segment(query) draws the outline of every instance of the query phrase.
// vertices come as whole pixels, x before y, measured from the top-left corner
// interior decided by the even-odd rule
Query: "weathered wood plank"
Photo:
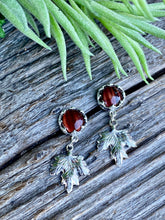
[[[94,78],[91,82],[85,72],[83,61],[79,57],[79,52],[73,44],[69,44],[68,53],[69,71],[67,84],[62,78],[58,54],[44,50],[21,35],[14,29],[12,29],[12,36],[7,36],[7,40],[11,47],[6,47],[3,43],[7,44],[5,40],[1,40],[1,60],[0,99],[1,102],[0,107],[0,133],[1,137],[0,142],[1,150],[0,167],[16,155],[24,150],[30,145],[58,131],[57,118],[60,110],[65,106],[75,106],[81,108],[86,112],[90,111],[97,106],[96,97],[96,89],[106,82],[118,83],[126,89],[128,89],[142,80],[140,78],[125,52],[121,48],[117,42],[113,40],[114,46],[120,58],[122,63],[126,69],[130,70],[131,74],[128,78],[123,77],[122,82],[118,80],[113,72],[112,66],[107,56],[98,47],[92,50],[99,52],[96,56],[92,58],[93,74]],[[152,75],[156,71],[165,67],[164,57],[146,49],[146,54]],[[154,38],[150,36],[146,36],[150,41],[161,50],[164,56],[165,51],[164,40]],[[164,28],[164,21],[157,23]],[[52,48],[57,52],[56,45]],[[15,53],[17,47],[19,53]],[[16,39],[13,43],[11,39]],[[54,115],[50,113],[54,110]],[[50,45],[54,44],[50,41]]]
[[[79,143],[75,145],[75,154],[82,154],[87,160],[91,172],[91,176],[85,178],[81,178],[81,186],[73,191],[74,192],[67,197],[63,187],[59,185],[59,178],[55,177],[50,177],[48,171],[49,161],[52,156],[59,153],[67,142],[69,138],[63,135],[53,138],[37,148],[35,148],[28,152],[17,161],[2,171],[1,177],[2,181],[0,181],[2,203],[0,205],[0,214],[5,216],[1,219],[30,219],[35,216],[39,219],[48,219],[55,215],[59,215],[61,209],[65,213],[68,208],[70,213],[74,213],[74,205],[76,216],[79,213],[77,205],[81,202],[82,206],[80,211],[88,209],[82,204],[91,204],[91,199],[96,200],[95,192],[102,196],[103,191],[100,189],[106,190],[106,187],[114,188],[110,185],[115,181],[120,182],[120,178],[126,183],[127,175],[133,180],[137,178],[139,184],[148,180],[163,169],[161,157],[163,157],[164,150],[164,138],[163,134],[152,143],[145,146],[143,143],[162,132],[164,128],[164,114],[165,110],[164,95],[164,87],[165,77],[163,76],[148,85],[128,95],[125,104],[118,112],[119,128],[127,127],[135,140],[142,146],[133,153],[131,153],[131,158],[125,161],[121,169],[110,165],[109,153],[105,152],[98,154],[96,152],[90,153],[95,149],[98,133],[107,128],[108,117],[106,112],[100,110],[98,113],[90,117],[88,126],[93,129],[85,129],[80,138]],[[120,190],[120,185],[115,184],[118,190],[124,194],[124,190]],[[126,180],[123,180],[122,178],[126,174]],[[128,191],[132,189],[130,184]],[[155,116],[153,121],[153,115]],[[94,212],[88,212],[91,214]]]
[[[119,219],[131,219],[135,217],[137,211],[144,210],[152,203],[154,203],[157,197],[160,204],[159,197],[163,197],[160,192],[163,192],[164,186],[162,183],[162,179],[164,175],[164,171],[154,176],[153,172],[155,167],[152,162],[147,165],[145,171],[143,167],[137,168],[128,173],[117,180],[98,191],[88,198],[71,209],[65,211],[62,215],[59,213],[59,219],[63,219],[61,217],[69,216],[74,219],[92,219],[92,216],[94,216],[93,219],[100,219],[104,216],[105,219],[112,219],[110,218]],[[137,177],[136,173],[140,173],[142,174]],[[147,198],[151,199],[147,202]],[[157,157],[157,162],[160,161]],[[151,165],[153,169],[151,172]],[[150,177],[152,172],[152,178]],[[140,215],[140,216],[142,220],[142,215]],[[90,203],[92,204],[90,207]]]
[[[97,173],[89,178],[88,181],[83,182],[79,188],[75,189],[69,196],[64,193],[57,195],[57,190],[55,185],[53,185],[45,192],[36,196],[30,201],[24,204],[20,203],[20,207],[14,210],[5,216],[4,219],[52,219],[54,215],[55,219],[91,219],[91,215],[97,213],[98,207],[103,208],[109,206],[115,209],[115,202],[123,200],[126,204],[127,200],[123,198],[128,196],[128,199],[132,199],[137,196],[136,202],[140,207],[145,209],[147,206],[141,206],[141,199],[142,195],[140,193],[144,192],[143,196],[145,203],[146,201],[145,196],[153,194],[153,199],[147,204],[149,205],[157,198],[160,203],[163,201],[158,198],[163,199],[164,184],[162,184],[162,181],[165,165],[164,155],[160,156],[165,150],[164,146],[165,140],[164,135],[160,135],[154,142],[142,147],[132,154],[130,159],[125,161],[121,168],[117,168],[116,166],[106,167],[101,172]],[[129,215],[132,215],[132,202],[128,203],[131,207],[127,207],[130,211]],[[17,200],[19,200],[22,195],[18,193]],[[156,183],[158,188],[153,189]],[[123,210],[117,214],[122,214]],[[40,179],[41,183],[42,179]]]
[[[163,184],[162,180],[165,174],[165,170],[161,172],[147,181],[143,183],[137,182],[140,186],[141,187],[137,186],[135,190],[133,186],[132,185],[133,190],[117,201],[112,204],[111,203],[108,199],[108,196],[106,201],[101,201],[100,203],[104,204],[104,207],[108,207],[97,215],[92,218],[86,217],[89,219],[101,219],[104,215],[104,219],[147,219],[148,215],[155,212],[158,208],[165,204],[165,196],[163,196],[163,193],[165,189],[165,184]],[[98,201],[97,207],[94,208],[98,210],[97,211],[102,208]],[[109,190],[112,190],[112,195],[113,193],[113,189],[109,188]],[[77,216],[73,218],[75,219],[79,219]],[[84,212],[88,213],[88,209]],[[122,182],[118,184],[118,185],[122,184]],[[85,216],[85,213],[83,213],[83,216]],[[84,219],[86,218],[82,218],[80,219]],[[105,193],[107,192],[102,192]]]
[[[162,219],[165,219],[165,207],[164,204],[162,208],[161,208],[156,212],[155,212],[150,216],[148,216],[148,220]]]
[[[0,41],[0,160],[0,167],[20,152],[19,158],[9,166],[2,170],[0,174],[0,219],[5,220],[10,219],[14,220],[39,219],[63,219],[67,220],[76,219],[145,219],[160,220],[164,219],[165,203],[164,191],[165,147],[165,135],[164,131],[165,125],[164,117],[165,107],[165,77],[159,75],[154,73],[160,70],[162,75],[165,68],[165,48],[164,41],[150,36],[145,36],[162,51],[162,56],[146,49],[145,51],[151,72],[158,79],[145,87],[129,59],[114,38],[110,37],[124,67],[130,74],[129,78],[124,77],[119,81],[115,75],[108,57],[97,47],[91,51],[97,53],[96,57],[92,57],[93,81],[89,81],[79,51],[67,36],[68,54],[68,80],[66,84],[62,77],[59,58],[56,45],[51,40],[45,39],[48,44],[53,47],[53,52],[47,51],[38,46],[15,30],[11,25],[6,24],[7,38]],[[59,177],[51,177],[48,170],[50,159],[56,154],[60,153],[68,142],[70,138],[59,131],[57,120],[60,110],[66,106],[76,106],[88,112],[89,118],[88,126],[83,132],[79,141],[75,146],[74,153],[83,155],[88,164],[92,174],[87,177],[80,177],[80,187],[75,187],[71,194],[67,195],[60,183]],[[107,152],[96,153],[96,142],[99,133],[108,128],[108,117],[107,113],[97,108],[96,90],[106,82],[117,83],[129,92],[124,106],[119,109],[117,116],[120,129],[127,128],[129,132],[138,143],[139,148],[129,151],[130,158],[126,160],[121,168],[117,168]],[[164,18],[156,25],[165,28]],[[46,138],[41,144],[37,144],[42,138]]]

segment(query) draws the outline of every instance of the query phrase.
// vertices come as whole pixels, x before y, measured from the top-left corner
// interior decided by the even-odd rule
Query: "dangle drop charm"
[[[57,175],[61,173],[61,178],[62,178],[61,182],[65,187],[66,190],[69,194],[72,190],[74,185],[79,185],[79,175],[89,175],[89,170],[85,161],[83,157],[81,156],[73,156],[72,152],[73,150],[73,144],[78,141],[78,138],[77,133],[81,131],[86,125],[87,121],[87,118],[83,111],[73,108],[68,108],[70,109],[63,110],[60,115],[59,118],[59,125],[62,131],[66,134],[70,134],[71,136],[71,141],[66,147],[67,155],[63,155],[55,156],[52,161],[50,165],[50,174],[55,175]]]
[[[115,160],[116,164],[120,166],[122,164],[123,158],[128,158],[128,156],[126,152],[127,149],[131,147],[136,147],[136,143],[132,139],[130,135],[124,130],[118,130],[116,129],[116,125],[117,125],[115,120],[116,110],[124,101],[125,97],[125,93],[120,87],[116,85],[110,84],[111,85],[106,85],[102,87],[98,90],[97,97],[98,104],[100,105],[102,109],[107,110],[109,110],[110,121],[109,123],[110,127],[110,131],[107,131],[101,134],[99,140],[97,141],[98,145],[97,146],[99,151],[110,149],[111,157]]]

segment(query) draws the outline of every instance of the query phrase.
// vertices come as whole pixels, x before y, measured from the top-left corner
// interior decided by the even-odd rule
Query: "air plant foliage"
[[[39,31],[36,22],[37,19],[44,27],[45,34],[48,38],[53,37],[56,41],[61,59],[61,63],[63,75],[66,81],[67,77],[66,69],[67,63],[67,56],[65,39],[63,29],[80,49],[82,53],[87,71],[92,80],[90,56],[93,56],[89,49],[93,45],[92,41],[95,41],[107,54],[110,58],[113,64],[116,73],[119,78],[121,73],[127,75],[123,68],[111,43],[107,36],[102,31],[98,25],[98,21],[116,38],[131,58],[135,65],[143,80],[147,83],[146,76],[150,79],[152,78],[149,72],[145,56],[141,46],[141,44],[158,53],[162,53],[142,36],[146,34],[150,34],[156,37],[165,39],[165,30],[155,26],[153,22],[158,20],[158,17],[165,17],[165,1],[158,3],[148,4],[146,0],[121,0],[71,0],[67,1],[63,0],[0,0],[0,13],[16,27],[20,31],[25,35],[34,41],[47,49],[52,49],[43,42],[39,35]],[[0,22],[0,38],[5,36],[2,26],[5,20],[1,19]]]

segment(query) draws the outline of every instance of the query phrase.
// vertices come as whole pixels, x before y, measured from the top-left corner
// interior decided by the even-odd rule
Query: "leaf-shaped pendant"
[[[116,163],[116,164],[120,166],[122,164],[123,158],[128,158],[126,151],[127,150],[132,147],[136,147],[136,143],[132,139],[127,133],[127,132],[123,130],[118,130],[114,129],[110,132],[105,132],[100,135],[100,139],[98,141],[98,147],[99,151],[106,150],[109,148],[110,148],[110,152],[113,159],[115,159]]]
[[[79,175],[89,175],[89,170],[85,161],[84,162],[84,158],[81,156],[73,156],[72,153],[71,153],[66,156],[65,155],[57,156],[55,157],[53,162],[51,164],[50,169],[50,173],[53,175],[58,175],[59,173],[63,173],[61,174],[62,182],[61,180],[62,185],[64,185],[68,193],[70,193],[72,190],[74,185],[79,185]]]
[[[67,108],[69,109],[64,109],[61,113],[59,117],[59,124],[62,131],[66,134],[70,134],[71,136],[71,143],[66,146],[67,154],[68,155],[62,155],[54,157],[53,161],[50,165],[50,174],[55,175],[57,175],[61,173],[61,178],[62,178],[61,182],[65,187],[69,194],[72,190],[74,185],[79,185],[79,175],[89,175],[89,170],[85,161],[83,157],[81,156],[74,156],[72,155],[73,147],[73,143],[77,142],[78,138],[77,133],[81,132],[81,130],[85,127],[87,122],[87,118],[84,112],[78,109],[74,108]]]
[[[122,164],[123,158],[128,158],[128,156],[126,152],[127,149],[131,147],[136,147],[136,144],[132,139],[127,133],[127,131],[121,130],[117,130],[116,128],[117,124],[115,118],[114,118],[116,114],[116,110],[124,101],[125,97],[125,93],[123,89],[117,85],[109,84],[110,85],[105,85],[98,90],[97,97],[98,104],[105,110],[109,110],[110,121],[109,122],[110,127],[111,131],[109,132],[105,132],[100,135],[100,139],[98,141],[98,148],[100,151],[103,150],[110,148],[110,152],[113,159],[115,159],[116,163],[116,164],[120,166]]]

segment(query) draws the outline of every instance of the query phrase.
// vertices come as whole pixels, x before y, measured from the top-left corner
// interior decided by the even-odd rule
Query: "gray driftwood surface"
[[[29,40],[8,23],[4,26],[7,33],[6,38],[0,41],[0,168],[0,220],[25,220],[29,219],[40,220],[56,219],[63,220],[81,220],[85,219],[96,220],[119,220],[134,219],[165,220],[165,214],[165,95],[165,41],[148,35],[147,39],[160,49],[162,55],[144,48],[151,73],[156,80],[147,85],[143,83],[129,57],[114,38],[110,37],[123,65],[129,76],[119,80],[115,74],[110,61],[106,54],[97,46],[92,51],[96,56],[92,58],[93,81],[89,81],[80,52],[67,36],[68,54],[68,82],[64,81],[61,71],[60,60],[54,40],[44,39],[52,47],[53,51],[47,51]],[[62,151],[69,140],[69,136],[62,134],[57,123],[57,119],[61,110],[69,106],[74,106],[84,110],[88,117],[88,124],[82,133],[79,142],[75,144],[74,154],[83,155],[90,169],[90,176],[80,178],[80,187],[74,187],[73,192],[68,195],[60,183],[60,177],[49,176],[49,166],[51,158]],[[121,108],[117,111],[118,128],[127,129],[137,143],[138,147],[128,151],[129,159],[123,161],[123,167],[117,167],[110,158],[108,151],[97,153],[96,148],[96,141],[100,133],[108,128],[108,113],[99,108],[96,101],[96,90],[106,83],[115,83],[123,87],[127,94],[126,100]],[[165,18],[156,24],[165,29]]]

